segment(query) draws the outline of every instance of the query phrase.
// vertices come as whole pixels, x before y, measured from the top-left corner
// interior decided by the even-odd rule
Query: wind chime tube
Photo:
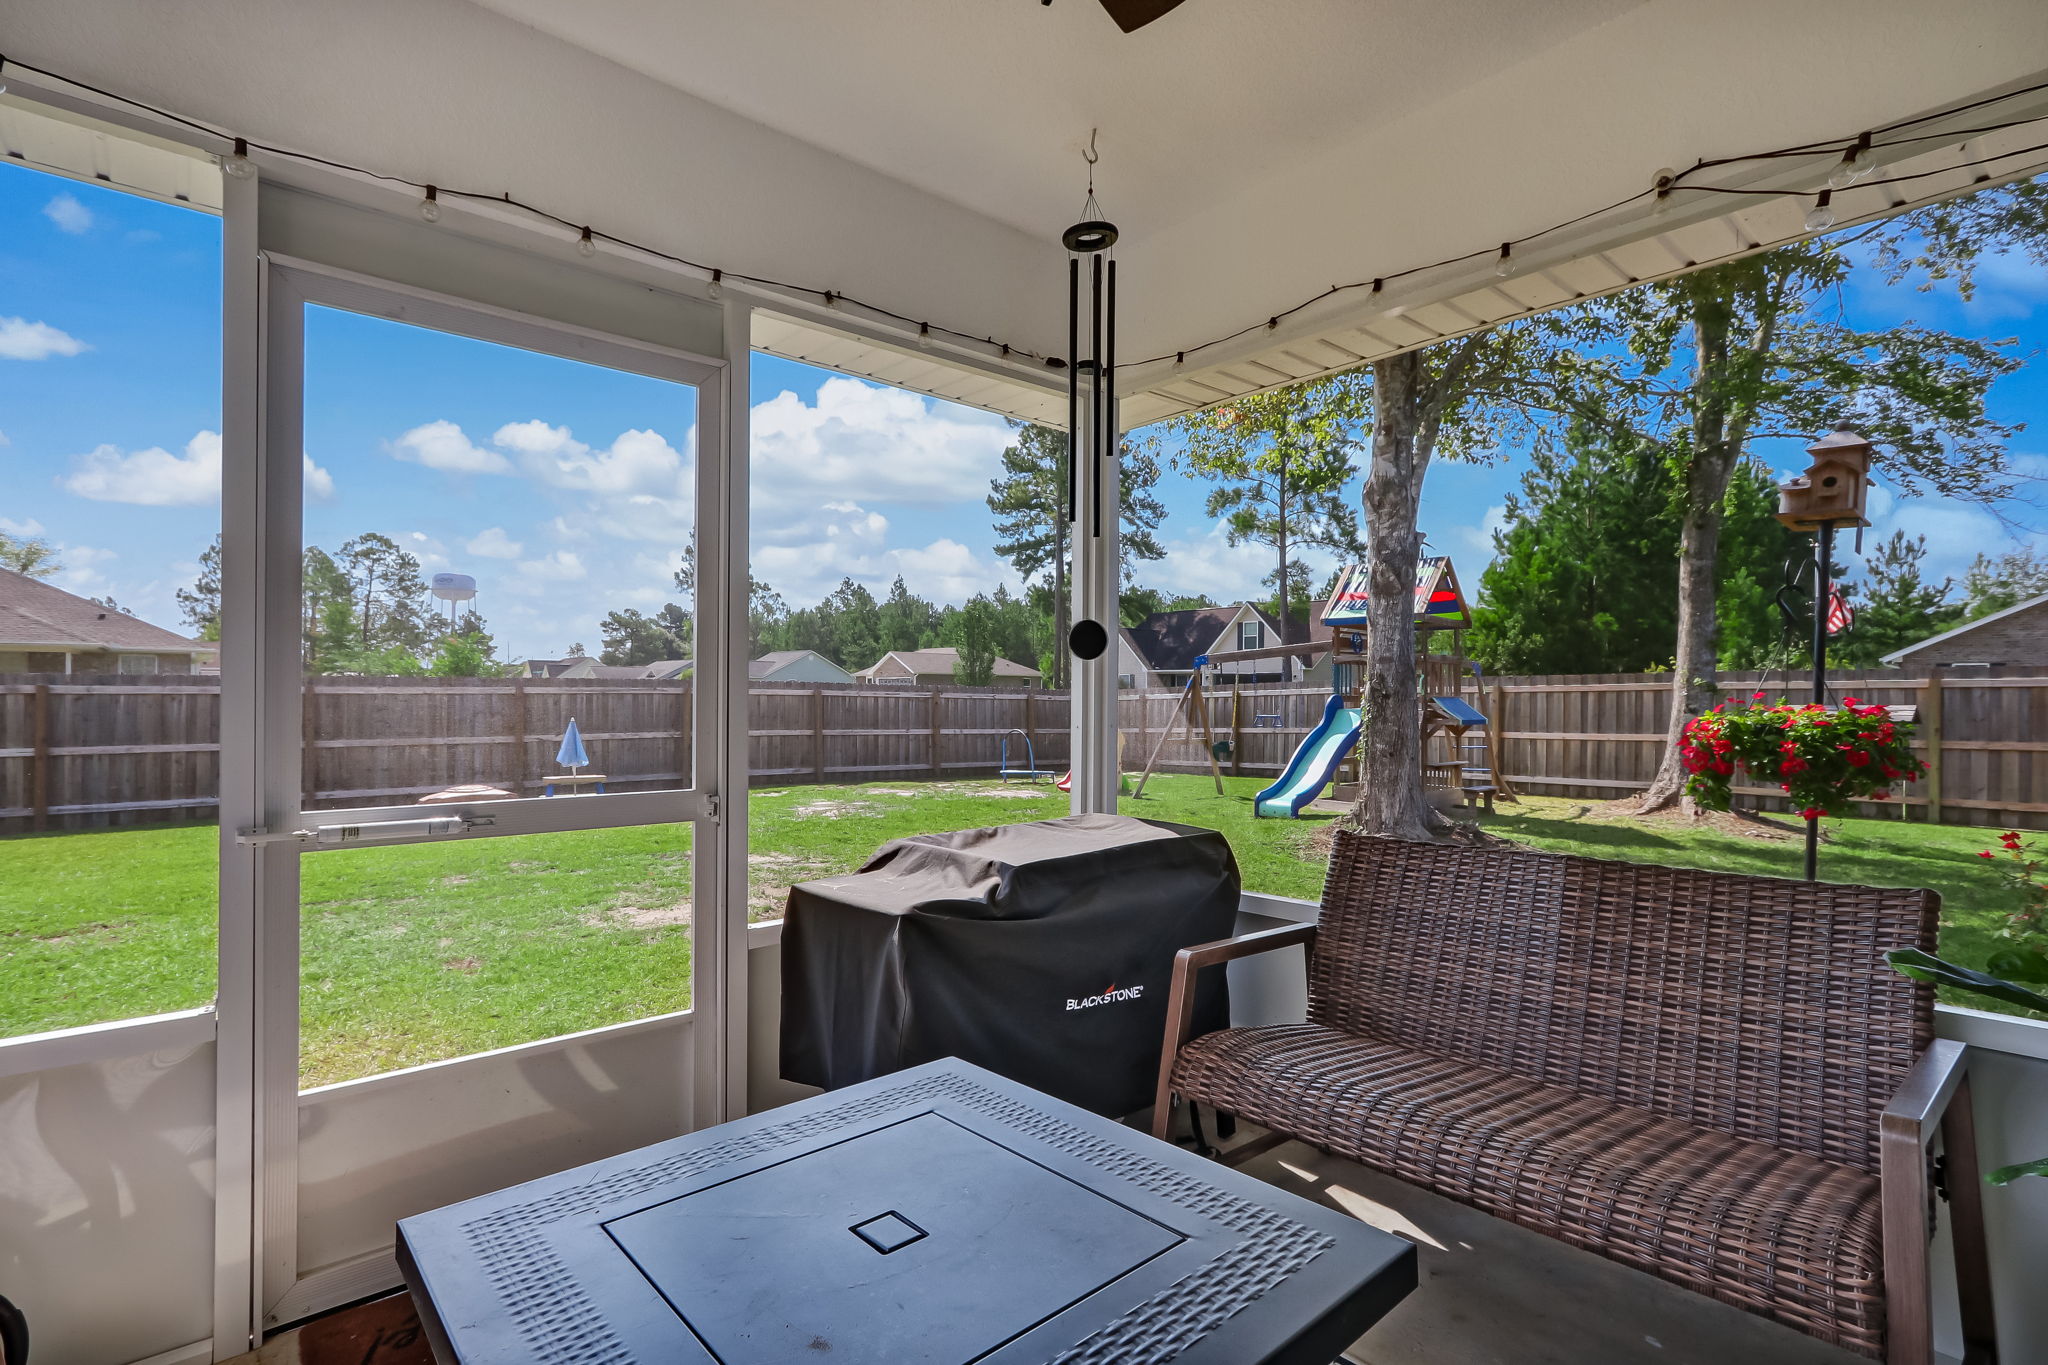
[[[1103,259],[1099,253],[1092,257],[1091,282],[1090,406],[1090,426],[1091,538],[1100,539],[1101,525],[1099,502],[1101,442],[1103,415],[1102,353],[1103,349]]]
[[[1075,518],[1077,493],[1076,478],[1076,462],[1079,457],[1080,421],[1079,292],[1079,257],[1069,256],[1069,389],[1065,521],[1071,527]]]
[[[1102,419],[1099,425],[1099,446],[1102,461],[1114,460],[1117,454],[1118,438],[1113,385],[1116,320],[1116,261],[1112,258],[1107,262],[1106,310],[1106,326],[1102,350],[1098,360],[1097,377],[1102,393]],[[1101,465],[1099,460],[1096,467],[1095,512],[1097,537],[1102,533],[1100,523],[1102,502]]]

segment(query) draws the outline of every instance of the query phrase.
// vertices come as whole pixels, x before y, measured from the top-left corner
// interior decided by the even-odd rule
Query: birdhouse
[[[1868,525],[1865,514],[1872,447],[1869,441],[1845,424],[1806,449],[1813,460],[1805,474],[1779,485],[1780,503],[1776,518],[1793,531],[1814,532],[1822,522],[1855,527]]]

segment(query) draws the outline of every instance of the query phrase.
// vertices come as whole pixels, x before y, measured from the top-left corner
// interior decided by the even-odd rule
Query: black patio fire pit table
[[[482,1365],[717,1362],[721,1365],[969,1365],[1164,1365],[1326,1365],[1416,1285],[1413,1246],[1298,1197],[952,1058],[918,1067],[401,1221],[398,1255],[438,1361]]]

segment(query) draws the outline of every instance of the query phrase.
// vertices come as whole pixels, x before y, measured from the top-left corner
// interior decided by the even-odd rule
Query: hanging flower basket
[[[1757,691],[1746,708],[1722,704],[1690,722],[1681,734],[1680,756],[1691,774],[1687,793],[1704,809],[1729,810],[1734,777],[1739,768],[1760,784],[1777,786],[1807,820],[1852,813],[1856,800],[1889,800],[1896,785],[1915,781],[1927,767],[1909,751],[1915,725],[1891,719],[1888,708],[1846,697],[1839,708],[1766,702],[1765,693]]]

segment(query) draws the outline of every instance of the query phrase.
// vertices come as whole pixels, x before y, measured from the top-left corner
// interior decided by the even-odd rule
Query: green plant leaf
[[[2025,1176],[2032,1176],[2048,1178],[2048,1157],[2037,1160],[2010,1165],[1993,1170],[1985,1176],[1986,1183],[1994,1185],[2005,1185]]]
[[[2048,983],[2048,955],[2011,948],[1995,951],[1986,962],[1986,969],[1990,974],[2014,981],[2036,983]]]
[[[1946,985],[2033,1010],[2048,1012],[2048,998],[2015,983],[1949,962],[1917,949],[1907,948],[1885,953],[1886,960],[1894,969],[1912,979],[1939,986]]]

